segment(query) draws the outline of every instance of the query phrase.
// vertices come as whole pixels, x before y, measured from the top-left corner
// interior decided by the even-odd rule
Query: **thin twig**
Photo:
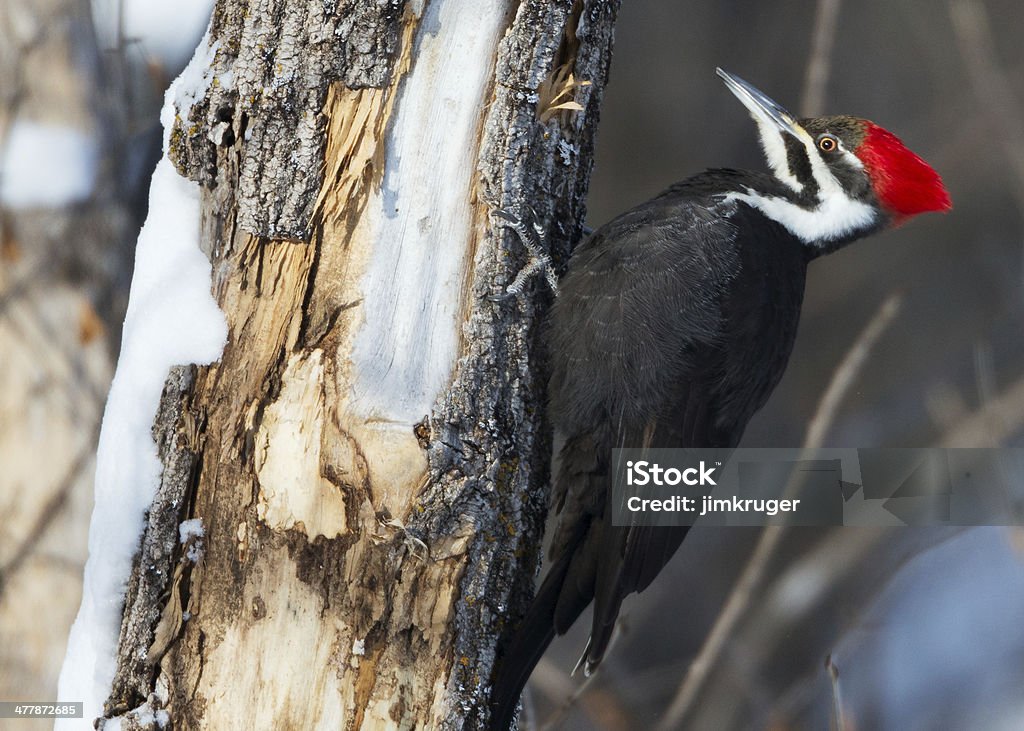
[[[1024,427],[1024,378],[1021,378],[1008,388],[990,399],[978,410],[942,436],[938,444],[943,447],[994,447],[1002,443]]]
[[[600,672],[601,666],[597,666],[599,667],[579,685],[569,697],[565,699],[561,706],[550,715],[540,727],[540,731],[553,731],[560,728],[568,714],[581,698],[588,689]]]
[[[995,43],[991,20],[984,4],[976,0],[950,0],[949,9],[954,32],[971,83],[983,109],[998,132],[999,141],[1003,147],[1007,170],[1011,172],[1019,209],[1024,213],[1024,115],[1014,93],[1014,85],[1001,67],[994,53]]]
[[[808,428],[805,439],[805,448],[814,449],[822,446],[828,428],[834,420],[835,413],[842,399],[846,394],[880,336],[889,326],[899,311],[902,301],[900,294],[893,294],[886,299],[859,337],[853,348],[849,351],[834,375],[820,402],[819,406]]]
[[[0,293],[0,318],[4,317],[13,304],[32,293],[34,287],[42,276],[52,264],[44,258],[40,258],[29,270],[8,284]],[[4,144],[0,141],[0,147]]]
[[[993,50],[996,46],[989,16],[984,4],[975,0],[951,0],[949,7],[954,33],[972,85],[983,109],[998,132],[998,137],[1004,152],[1005,163],[998,166],[1009,171],[1019,211],[1024,215],[1024,125],[1024,115],[1014,93],[1014,85],[999,63]],[[1024,267],[1020,273],[1024,284]]]
[[[598,716],[611,716],[621,721],[616,727],[629,727],[625,720],[627,715],[614,695],[607,693],[600,698],[588,692],[598,674],[607,674],[608,668],[607,664],[599,665],[579,686],[574,686],[567,676],[557,670],[549,663],[543,660],[538,665],[531,680],[531,686],[535,679],[540,682],[542,691],[554,701],[563,699],[562,703],[540,726],[540,731],[553,731],[561,727],[571,710],[578,705],[593,721]],[[620,615],[609,649],[615,646],[628,631],[625,615]]]
[[[668,731],[680,727],[685,718],[691,711],[712,670],[720,659],[733,632],[761,584],[769,564],[784,534],[781,526],[765,526],[757,544],[701,649],[691,665],[670,705],[658,726],[659,731]],[[873,346],[898,311],[900,298],[897,294],[886,299],[856,340],[833,375],[830,383],[819,403],[805,439],[804,449],[816,449],[822,447],[822,440],[835,417],[839,405],[866,361]]]
[[[824,103],[825,93],[831,66],[832,54],[841,0],[818,0],[811,45],[811,50],[807,66],[803,92],[801,98],[800,110],[803,116],[815,116],[821,114]]]
[[[838,667],[835,663],[831,654],[826,659],[826,667],[831,681],[833,706],[833,717],[834,727],[836,731],[845,731],[845,720],[839,680],[839,672]]]
[[[52,361],[63,361],[67,367],[67,372],[62,380],[69,393],[82,393],[95,404],[102,406],[106,398],[105,386],[98,384],[91,379],[84,366],[83,354],[77,350],[62,337],[55,327],[48,322],[37,307],[24,307],[21,318],[13,316],[17,313],[8,313],[8,324],[14,334],[21,336],[28,348],[33,349],[37,348],[41,362]]]
[[[573,695],[576,690],[576,686],[569,675],[546,657],[542,657],[538,662],[530,678],[529,687],[533,690],[537,691],[553,703],[557,703]]]
[[[825,567],[835,583],[838,575],[846,576],[853,571],[857,562],[863,565],[872,560],[868,552],[874,550],[887,529],[858,529],[851,531],[834,531],[775,582],[774,596],[768,600],[777,604],[786,590],[787,581],[790,588],[796,583],[805,581],[801,577]],[[878,597],[904,569],[908,565],[919,556],[940,546],[963,534],[968,528],[962,526],[948,527],[917,533],[908,541],[906,533],[894,550],[889,548],[876,559],[885,562],[884,576],[873,588],[871,596]],[[808,674],[777,696],[771,710],[771,717],[777,720],[795,716],[794,708],[810,696],[816,696],[819,677],[816,672]],[[862,626],[852,621],[842,621],[839,633],[831,643],[832,647],[852,647],[850,638]],[[849,619],[872,600],[866,597],[852,600],[847,594],[843,601],[843,615]],[[776,632],[776,636],[789,637],[793,627],[811,621],[808,609],[791,617],[790,628]],[[820,596],[804,603],[809,605],[822,602]],[[855,723],[847,722],[848,727],[858,728]]]

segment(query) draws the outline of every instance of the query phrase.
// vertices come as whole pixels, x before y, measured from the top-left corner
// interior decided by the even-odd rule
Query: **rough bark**
[[[183,173],[205,185],[203,243],[213,266],[216,296],[229,321],[230,338],[218,365],[171,374],[155,427],[165,469],[127,595],[117,677],[105,710],[108,718],[147,703],[168,710],[176,728],[478,728],[486,726],[488,686],[498,643],[531,591],[546,503],[549,442],[543,423],[543,368],[537,348],[538,320],[550,296],[540,284],[521,297],[495,300],[528,260],[520,240],[491,215],[495,208],[535,209],[559,260],[579,233],[601,91],[606,81],[617,2],[556,0],[404,3],[351,0],[336,8],[305,0],[221,0],[215,10],[210,42],[217,45],[209,89],[176,119],[170,154]],[[204,522],[203,556],[196,564],[173,546],[173,527],[186,515]],[[129,725],[144,725],[146,714],[128,713]]]

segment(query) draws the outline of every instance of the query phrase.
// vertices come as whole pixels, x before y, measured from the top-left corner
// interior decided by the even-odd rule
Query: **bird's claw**
[[[520,295],[530,278],[539,273],[543,273],[545,280],[554,294],[558,295],[558,279],[547,251],[547,237],[545,229],[540,225],[536,212],[531,206],[525,205],[531,219],[529,224],[520,216],[506,208],[495,208],[492,212],[495,217],[500,220],[498,224],[513,229],[529,254],[529,261],[518,273],[502,294],[488,296],[489,301],[502,302]]]

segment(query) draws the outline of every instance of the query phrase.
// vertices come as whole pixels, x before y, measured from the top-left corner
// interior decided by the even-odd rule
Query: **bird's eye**
[[[838,148],[838,140],[832,135],[825,134],[819,138],[818,143],[819,148],[824,152],[831,152]]]

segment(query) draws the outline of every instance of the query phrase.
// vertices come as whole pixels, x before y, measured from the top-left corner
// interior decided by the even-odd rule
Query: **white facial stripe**
[[[841,191],[825,194],[823,189],[817,206],[812,209],[803,208],[783,198],[763,196],[748,188],[746,193],[728,193],[724,200],[737,200],[745,202],[761,211],[765,215],[781,224],[795,236],[808,245],[818,245],[838,239],[855,231],[868,227],[875,221],[876,213],[871,206],[848,197]]]
[[[816,142],[806,130],[799,128],[798,132],[800,140],[804,145],[812,170],[812,174],[819,188],[818,200],[823,203],[828,199],[834,196],[846,197],[841,187],[818,152]]]
[[[845,149],[840,141],[840,149],[842,152],[844,160],[852,167],[856,169],[863,169],[864,166],[861,160],[855,155]]]
[[[850,198],[839,183],[818,151],[816,140],[802,127],[795,125],[797,136],[805,149],[818,190],[818,204],[813,208],[802,207],[782,197],[764,196],[748,188],[746,193],[730,193],[723,198],[727,201],[744,201],[779,223],[804,243],[811,246],[819,246],[871,226],[875,221],[877,213],[870,205]],[[777,178],[796,193],[801,193],[805,187],[790,169],[784,137],[774,122],[752,107],[753,116],[758,126],[762,145],[769,165]],[[838,141],[840,154],[851,167],[862,169],[863,163]]]
[[[758,126],[761,145],[769,165],[775,175],[779,180],[797,193],[801,192],[804,187],[789,169],[788,157],[783,135],[772,121],[765,118],[760,114],[754,117]]]
[[[777,179],[795,192],[800,193],[805,187],[790,169],[784,135],[772,121],[760,114],[754,114],[754,118],[758,126],[761,145],[769,165]],[[816,140],[802,128],[798,128],[799,141],[803,144],[811,166],[813,176],[819,188],[819,200],[824,200],[833,195],[842,193],[841,187],[818,152]],[[840,152],[847,163],[854,168],[863,170],[863,163],[853,154],[846,150],[841,141],[837,140]]]

